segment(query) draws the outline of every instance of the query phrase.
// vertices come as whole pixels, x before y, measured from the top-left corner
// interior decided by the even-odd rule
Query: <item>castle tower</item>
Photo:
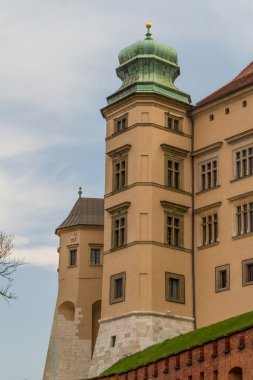
[[[191,223],[192,217],[191,176],[191,124],[187,114],[190,107],[190,96],[178,89],[173,83],[180,73],[176,50],[153,39],[150,30],[151,25],[147,23],[147,33],[145,38],[122,50],[119,55],[119,66],[116,71],[123,83],[119,90],[107,98],[108,104],[102,111],[106,121],[106,170],[105,193],[104,248],[102,295],[102,310],[99,331],[88,377],[96,376],[123,356],[128,355],[167,338],[192,330],[194,326],[192,292],[192,258]]]
[[[98,330],[98,323],[101,313],[101,288],[103,239],[104,207],[103,199],[87,198],[82,197],[79,189],[79,197],[68,217],[64,221],[56,230],[56,234],[60,237],[59,258],[59,272],[58,295],[43,379],[48,380],[67,380],[87,378],[92,354]]]

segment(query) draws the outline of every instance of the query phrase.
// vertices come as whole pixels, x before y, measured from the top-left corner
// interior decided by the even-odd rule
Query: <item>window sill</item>
[[[172,187],[167,186],[169,185],[165,185],[165,189],[175,192],[188,195],[191,195],[191,193],[179,188],[179,189]]]
[[[68,265],[68,268],[76,268],[77,266],[77,264],[73,265]]]
[[[249,175],[238,177],[239,178],[235,178],[231,180],[230,179],[230,183],[236,182],[242,180],[253,176],[253,174],[247,174]]]
[[[237,235],[232,237],[233,240],[237,240],[245,238],[252,236],[253,236],[253,232],[247,232],[249,233],[240,234],[242,235]]]
[[[185,304],[185,300],[177,300],[170,298],[166,298],[166,301],[169,302],[177,303],[181,304]]]
[[[90,264],[91,267],[102,267],[102,264]]]
[[[204,190],[201,190],[195,193],[195,195],[197,195],[208,192],[212,190],[214,190],[221,187],[222,186],[218,185]]]
[[[121,302],[124,302],[125,300],[125,298],[123,297],[115,300],[110,300],[110,305],[113,304]]]
[[[199,250],[204,250],[204,249],[213,247],[219,245],[220,242],[218,241],[213,243],[205,245],[203,245],[196,248]]]
[[[222,292],[230,290],[230,287],[226,287],[226,288],[215,289],[217,290],[214,292],[218,293],[222,293]]]
[[[247,286],[253,285],[253,281],[247,281],[249,282],[244,282],[243,285],[244,287]]]

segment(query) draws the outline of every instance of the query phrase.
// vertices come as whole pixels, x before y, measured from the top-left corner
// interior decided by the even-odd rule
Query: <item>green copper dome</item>
[[[156,41],[152,37],[150,30],[151,24],[147,24],[147,29],[146,38],[138,41],[120,51],[119,56],[118,56],[120,65],[116,70],[118,76],[123,82],[119,90],[107,98],[108,104],[111,104],[133,93],[155,93],[166,96],[179,101],[189,104],[191,100],[189,95],[183,92],[174,85],[174,81],[180,75],[180,69],[178,65],[177,52],[171,47]]]
[[[139,55],[153,55],[174,63],[177,65],[178,64],[177,57],[177,53],[175,49],[164,44],[158,42],[153,39],[149,33],[148,36],[144,40],[140,40],[129,46],[125,48],[120,52],[118,56],[120,65],[124,63]]]

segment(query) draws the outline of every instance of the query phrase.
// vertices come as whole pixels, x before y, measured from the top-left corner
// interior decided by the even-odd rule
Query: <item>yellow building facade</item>
[[[107,98],[107,105],[102,111],[106,124],[106,150],[105,199],[84,198],[80,195],[69,216],[55,231],[60,237],[59,260],[59,291],[43,380],[55,379],[66,380],[90,378],[96,376],[120,358],[163,340],[253,309],[252,287],[253,283],[253,125],[253,62],[230,83],[192,107],[190,96],[173,85],[180,72],[176,50],[153,40],[148,23],[145,38],[122,50],[119,55],[119,66],[116,71],[122,82],[120,89]]]

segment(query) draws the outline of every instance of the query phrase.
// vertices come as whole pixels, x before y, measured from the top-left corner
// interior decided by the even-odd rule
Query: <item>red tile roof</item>
[[[200,101],[196,103],[196,106],[201,106],[221,98],[243,88],[253,84],[253,61],[243,70],[230,82],[211,94]]]

